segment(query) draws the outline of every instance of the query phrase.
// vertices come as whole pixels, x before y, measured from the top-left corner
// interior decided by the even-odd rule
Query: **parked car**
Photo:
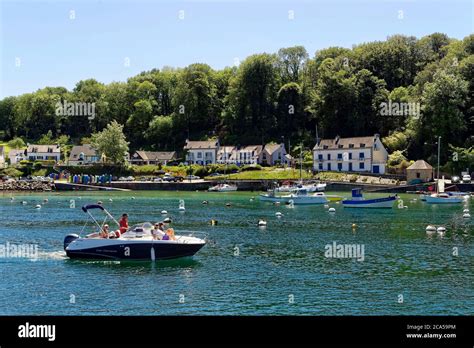
[[[217,172],[210,174],[209,177],[215,177],[223,175]]]
[[[460,177],[458,176],[452,176],[451,178],[451,182],[454,183],[459,183],[460,181]]]
[[[180,182],[184,180],[185,179],[181,176],[179,176],[165,175],[162,179],[163,181],[170,182]]]
[[[159,177],[157,177],[153,179],[153,182],[160,182],[163,180]]]
[[[465,174],[464,176],[463,174],[462,181],[464,183],[470,183],[471,181],[471,176],[469,174]]]
[[[198,176],[194,175],[188,175],[184,178],[187,180],[197,180],[202,179]]]

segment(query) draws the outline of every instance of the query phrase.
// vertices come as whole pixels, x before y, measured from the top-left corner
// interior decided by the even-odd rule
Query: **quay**
[[[184,182],[157,182],[135,181],[115,181],[105,184],[77,184],[61,182],[55,182],[55,188],[58,191],[71,190],[103,190],[126,191],[156,190],[173,191],[206,191],[210,187],[216,185],[219,181],[211,181],[201,180],[189,182],[185,180]],[[328,181],[326,191],[345,191],[349,192],[354,188],[361,187],[365,192],[390,193],[405,193],[408,191],[417,191],[424,187],[420,185],[395,185],[340,182],[332,182]],[[265,191],[272,188],[276,183],[281,184],[284,180],[273,180],[267,179],[265,180],[227,180],[226,183],[236,185],[239,191]],[[472,192],[474,189],[474,184],[464,184],[460,183],[455,185],[459,191]]]

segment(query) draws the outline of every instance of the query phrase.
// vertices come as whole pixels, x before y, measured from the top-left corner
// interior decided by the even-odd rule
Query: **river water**
[[[330,203],[337,211],[331,215],[323,206],[278,206],[257,201],[256,193],[150,192],[101,192],[13,194],[0,195],[0,245],[15,244],[33,244],[38,246],[38,257],[34,259],[9,257],[0,257],[0,315],[321,315],[466,315],[474,313],[474,220],[462,218],[462,210],[468,208],[474,217],[473,201],[455,205],[429,205],[416,199],[417,195],[400,195],[408,208],[385,210],[344,209],[341,204]],[[79,233],[88,218],[79,207],[99,200],[117,217],[127,211],[131,224],[148,221],[155,222],[164,218],[159,212],[164,209],[173,220],[174,230],[194,230],[208,232],[209,243],[191,259],[155,262],[69,261],[62,249],[63,237],[69,233]],[[362,253],[355,258],[328,258],[327,249],[334,245],[355,244]],[[447,226],[445,235],[425,233],[427,224]],[[185,200],[186,212],[178,212],[179,199]],[[263,230],[256,225],[261,217],[269,223]],[[278,211],[284,214],[280,220],[274,216]],[[212,219],[219,221],[215,227],[209,223]],[[43,204],[41,209],[34,209],[35,204]],[[75,208],[70,208],[71,200],[75,202]]]

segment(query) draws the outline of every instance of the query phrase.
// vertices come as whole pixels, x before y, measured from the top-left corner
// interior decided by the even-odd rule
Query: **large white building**
[[[220,147],[218,138],[217,140],[203,141],[192,141],[186,140],[186,145],[185,143],[184,149],[186,152],[186,161],[190,164],[197,164],[204,165],[213,164],[217,163],[217,158],[218,152]]]
[[[28,144],[27,151],[27,156],[30,161],[43,160],[53,160],[59,163],[61,154],[61,150],[59,145],[42,145]]]
[[[346,138],[341,138],[338,136],[333,139],[323,139],[318,142],[313,149],[313,157],[314,169],[318,171],[364,172],[383,174],[385,173],[388,156],[388,153],[381,141],[379,135],[377,133],[373,136]]]

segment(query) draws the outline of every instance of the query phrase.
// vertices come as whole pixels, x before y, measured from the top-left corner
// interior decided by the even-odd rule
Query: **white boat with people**
[[[208,189],[208,191],[213,192],[230,192],[237,191],[237,187],[238,186],[229,184],[223,183],[225,184],[220,184],[213,186]]]
[[[200,232],[189,231],[187,235],[177,235],[172,228],[166,227],[166,223],[158,223],[154,225],[148,222],[140,224],[121,232],[121,224],[100,204],[83,205],[82,210],[91,217],[98,230],[83,237],[77,234],[68,234],[64,239],[64,249],[68,257],[75,259],[118,260],[151,260],[151,261],[193,256],[197,252],[206,244],[205,238],[196,237]],[[101,224],[91,213],[90,210],[100,210],[106,215]],[[115,231],[109,231],[109,226],[105,223],[109,217],[120,228]],[[83,233],[87,224],[83,228]]]
[[[362,193],[362,188],[356,188],[352,190],[352,199],[345,199],[341,202],[345,208],[392,208],[394,203],[397,198],[397,195],[379,198],[364,199]]]

